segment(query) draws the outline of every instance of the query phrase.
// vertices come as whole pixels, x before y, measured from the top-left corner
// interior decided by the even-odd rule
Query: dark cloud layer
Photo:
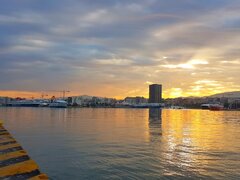
[[[240,39],[240,8],[238,0],[205,0],[201,1],[189,0],[180,1],[176,0],[133,0],[129,1],[107,0],[90,1],[84,0],[63,0],[59,1],[51,0],[2,0],[0,8],[0,85],[2,90],[16,90],[33,91],[53,89],[70,89],[82,93],[89,93],[107,96],[147,95],[147,87],[150,82],[161,83],[165,86],[165,96],[190,95],[202,95],[221,91],[236,90],[240,88],[239,74],[240,57],[239,45]],[[217,84],[219,88],[211,88]]]

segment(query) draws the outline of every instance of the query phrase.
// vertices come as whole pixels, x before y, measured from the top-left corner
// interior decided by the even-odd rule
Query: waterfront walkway
[[[40,179],[45,180],[49,178],[46,175],[41,173],[38,166],[28,155],[26,151],[25,152],[19,143],[15,140],[7,130],[3,127],[2,122],[0,122],[0,179],[25,179],[36,180]]]

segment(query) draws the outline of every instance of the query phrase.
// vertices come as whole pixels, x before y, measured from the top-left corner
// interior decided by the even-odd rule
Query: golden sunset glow
[[[0,144],[1,153],[0,158],[0,179],[28,178],[33,179],[47,175],[51,179],[227,179],[239,179],[240,175],[240,42],[240,0],[97,0],[2,0],[0,7],[0,123],[3,140]],[[19,144],[8,138],[10,132],[19,139]],[[30,169],[32,157],[41,170],[34,168]],[[22,154],[20,143],[23,143],[24,148],[30,156]],[[21,171],[28,168],[27,173],[18,171],[20,167]]]
[[[51,90],[69,90],[68,95],[85,95],[121,98],[128,96],[141,96],[148,97],[148,85],[154,83],[163,85],[163,98],[186,96],[204,96],[227,91],[239,91],[240,87],[240,57],[239,45],[240,39],[238,28],[240,12],[236,7],[238,3],[231,1],[210,4],[206,6],[201,1],[188,1],[172,3],[161,1],[150,0],[145,2],[125,2],[96,4],[90,7],[88,3],[79,2],[67,3],[69,8],[65,9],[65,5],[53,6],[51,10],[45,10],[31,7],[26,3],[17,10],[9,8],[0,15],[0,25],[3,30],[0,34],[3,38],[0,47],[0,64],[1,68],[0,75],[0,96],[8,96],[15,97],[19,96],[36,98],[41,96],[41,92],[47,92]]]
[[[209,84],[205,85],[204,86],[205,82],[203,81],[198,81],[190,87],[192,89],[185,91],[180,88],[173,88],[165,90],[163,90],[163,98],[167,98],[186,97],[193,96],[200,97],[207,96],[219,93],[224,92],[238,91],[240,89],[236,88],[225,88],[224,86],[216,84],[216,82],[212,82],[212,80]],[[94,96],[111,97],[118,99],[123,99],[128,96],[142,96],[146,98],[148,98],[148,92],[149,94],[148,86],[145,86],[145,89],[141,89],[131,90],[130,88],[128,92],[126,88],[124,95],[121,90],[112,91],[112,88],[105,88],[110,90],[111,91],[106,91],[102,90],[95,93],[93,90],[91,93],[86,92],[82,94],[82,93],[77,91],[66,93],[66,96],[90,95]],[[14,98],[18,97],[27,98],[41,98],[43,94],[45,99],[46,98],[50,98],[53,96],[58,97],[62,97],[62,92],[38,92],[32,91],[34,92],[28,91],[0,91],[0,96],[5,96]],[[115,94],[119,94],[120,95],[115,95]]]

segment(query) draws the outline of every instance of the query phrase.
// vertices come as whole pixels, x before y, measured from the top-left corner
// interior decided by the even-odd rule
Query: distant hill
[[[233,98],[240,98],[240,91],[235,91],[231,92],[227,92],[216,94],[209,96],[208,97],[218,98],[222,97]]]

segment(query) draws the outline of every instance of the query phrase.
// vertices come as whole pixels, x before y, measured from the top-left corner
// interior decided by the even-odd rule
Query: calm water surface
[[[5,126],[29,153],[32,158],[38,163],[42,171],[47,174],[52,179],[165,179],[181,179],[185,178],[218,179],[240,179],[240,112],[215,112],[200,110],[178,110],[140,109],[93,109],[89,108],[63,109],[37,108],[15,108],[11,107],[7,108],[2,107],[0,110],[0,119],[3,119]]]

